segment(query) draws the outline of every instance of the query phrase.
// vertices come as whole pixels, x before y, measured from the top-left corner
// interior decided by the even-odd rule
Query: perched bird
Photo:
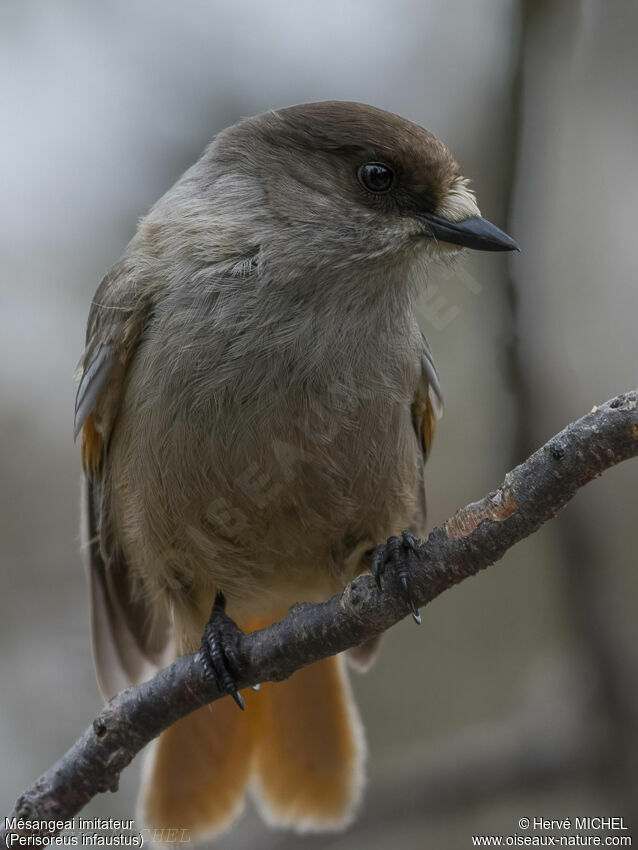
[[[232,620],[246,632],[280,619],[294,602],[326,600],[360,572],[384,566],[376,544],[394,536],[389,548],[411,544],[410,532],[422,534],[425,518],[423,468],[432,443],[441,394],[431,352],[414,316],[415,299],[432,261],[461,247],[500,251],[517,248],[508,236],[480,216],[475,197],[447,148],[426,130],[394,114],[353,102],[327,102],[299,105],[244,120],[220,133],[199,160],[149,211],[123,255],[103,279],[91,304],[75,412],[85,474],[83,533],[90,577],[94,652],[99,682],[105,696],[149,676],[157,665],[200,646],[219,685],[247,707],[242,714],[228,698],[193,713],[164,732],[152,748],[141,794],[142,813],[149,827],[189,829],[191,838],[221,831],[239,814],[249,785],[267,821],[303,829],[334,829],[348,823],[362,792],[364,741],[341,656],[302,669],[288,680],[239,695],[233,685]],[[348,653],[353,667],[367,668],[377,648],[371,643]]]

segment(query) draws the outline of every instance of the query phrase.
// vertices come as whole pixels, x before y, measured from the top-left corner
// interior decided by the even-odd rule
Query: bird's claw
[[[225,599],[222,593],[218,593],[208,622],[205,628],[200,649],[200,653],[206,673],[216,684],[220,692],[231,696],[240,709],[244,710],[245,706],[244,701],[238,690],[236,680],[231,669],[236,668],[239,657],[237,647],[238,639],[242,636],[242,632],[230,617],[225,613]]]
[[[382,591],[382,582],[386,567],[390,564],[396,569],[397,575],[411,610],[413,619],[418,625],[422,621],[410,585],[408,568],[410,560],[419,549],[418,539],[411,531],[403,531],[401,538],[394,536],[389,538],[386,543],[377,546],[373,552],[371,570],[378,588]]]

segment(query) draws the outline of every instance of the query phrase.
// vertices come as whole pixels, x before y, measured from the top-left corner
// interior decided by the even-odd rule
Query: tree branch
[[[500,488],[460,510],[443,525],[434,529],[416,554],[409,554],[409,565],[412,593],[421,608],[442,592],[500,559],[511,546],[535,532],[544,522],[557,514],[581,487],[613,465],[638,455],[638,391],[632,391],[609,401],[568,426],[506,476]],[[152,679],[115,696],[71,749],[19,798],[11,817],[31,821],[66,821],[79,812],[97,793],[117,789],[120,773],[145,745],[178,719],[223,696],[206,675],[199,654],[182,656]],[[371,639],[405,617],[409,610],[400,584],[392,574],[386,576],[383,593],[378,590],[370,573],[358,576],[342,593],[321,604],[296,604],[284,619],[262,630],[245,635],[238,644],[241,661],[236,672],[240,689],[265,681],[279,681],[292,675],[297,669]],[[57,830],[30,825],[10,830],[24,835],[51,835],[64,829],[63,822]],[[0,831],[0,846],[5,844],[5,831]]]

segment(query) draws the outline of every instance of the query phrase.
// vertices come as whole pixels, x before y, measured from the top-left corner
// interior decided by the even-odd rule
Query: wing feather
[[[99,507],[99,486],[85,478],[83,482],[82,505],[82,538],[86,568],[89,580],[93,652],[99,686],[105,698],[109,698],[124,688],[149,678],[162,663],[169,644],[169,626],[142,600],[134,600],[126,564],[122,559],[105,558],[100,543],[101,534],[98,527]]]
[[[433,443],[436,423],[442,414],[442,399],[439,378],[427,340],[422,334],[423,347],[421,353],[421,378],[417,387],[411,409],[412,422],[418,440],[422,450],[422,467],[423,471]],[[425,533],[426,510],[425,485],[422,478],[419,490],[417,507],[413,521],[413,529],[420,534]]]
[[[88,417],[95,408],[99,396],[105,384],[113,364],[113,353],[112,346],[107,343],[97,342],[93,348],[87,349],[87,362],[80,365],[81,375],[76,395],[74,425],[74,438],[76,439]]]
[[[425,338],[423,335],[423,348],[421,356],[422,375],[412,406],[412,418],[414,427],[423,449],[425,460],[429,455],[434,437],[437,420],[442,416],[443,404],[439,377],[435,367],[431,351]]]
[[[138,593],[125,555],[113,529],[109,451],[110,436],[121,400],[127,369],[135,354],[150,312],[152,290],[141,285],[131,260],[118,263],[104,278],[93,301],[89,317],[86,349],[78,367],[79,383],[76,400],[74,429],[76,435],[82,430],[82,458],[85,472],[82,499],[82,540],[90,588],[93,650],[99,684],[104,695],[110,696],[130,684],[144,680],[161,664],[170,645],[170,629],[166,616],[158,613],[149,601]]]

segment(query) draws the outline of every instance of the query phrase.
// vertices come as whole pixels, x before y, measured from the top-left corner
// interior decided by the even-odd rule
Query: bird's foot
[[[410,587],[409,574],[410,561],[415,558],[419,548],[418,538],[411,531],[403,531],[401,538],[394,536],[389,538],[386,543],[377,546],[373,552],[371,570],[380,591],[381,590],[383,578],[388,565],[394,569],[400,582],[411,610],[413,619],[417,624],[421,624],[421,618]]]
[[[222,593],[217,593],[210,617],[205,627],[200,650],[200,654],[207,675],[214,681],[220,692],[230,695],[242,711],[245,707],[244,701],[238,690],[235,675],[232,671],[237,669],[239,660],[238,643],[243,633],[231,618],[225,612],[226,601]]]

